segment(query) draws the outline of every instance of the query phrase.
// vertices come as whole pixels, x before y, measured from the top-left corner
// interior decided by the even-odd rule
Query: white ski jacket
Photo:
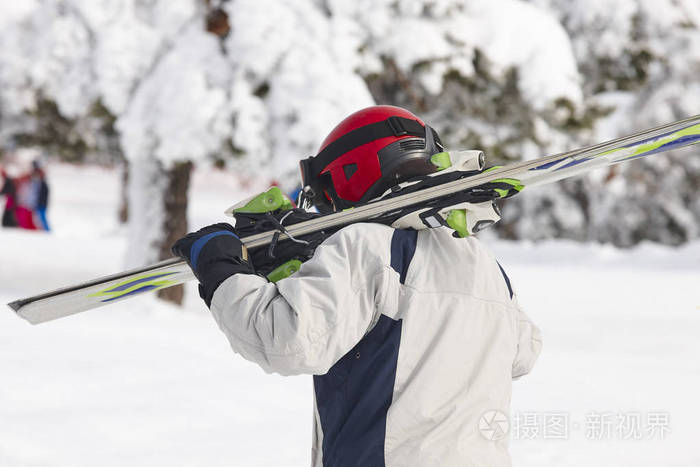
[[[213,296],[211,312],[235,351],[270,372],[314,375],[315,407],[313,466],[509,466],[508,436],[490,430],[482,416],[500,412],[508,417],[511,394],[511,379],[529,373],[541,349],[540,333],[518,306],[507,277],[491,254],[475,238],[455,239],[447,229],[397,230],[379,224],[355,224],[341,230],[323,243],[297,273],[274,284],[257,275],[236,274],[221,284]]]

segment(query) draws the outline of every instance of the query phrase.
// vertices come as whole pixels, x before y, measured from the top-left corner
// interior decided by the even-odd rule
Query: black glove
[[[303,262],[312,257],[317,246],[324,241],[327,236],[322,230],[302,237],[278,242],[277,236],[273,237],[272,241],[266,248],[258,248],[251,252],[251,258],[257,273],[267,275],[277,267],[292,259],[297,259]],[[235,232],[242,237],[270,231],[283,231],[286,227],[318,217],[321,214],[308,212],[296,208],[289,210],[278,210],[273,212],[259,213],[238,213],[234,215],[236,222]]]
[[[190,233],[173,244],[171,251],[177,256],[185,259],[199,281],[199,293],[209,308],[215,291],[222,282],[232,275],[239,273],[255,274],[253,267],[248,260],[247,250],[231,225],[224,223],[219,223],[202,228],[195,233]]]

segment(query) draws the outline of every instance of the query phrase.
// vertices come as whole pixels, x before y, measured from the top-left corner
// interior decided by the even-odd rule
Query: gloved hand
[[[299,260],[303,262],[309,259],[313,255],[316,248],[327,236],[322,232],[317,232],[312,234],[308,234],[298,239],[289,239],[279,244],[275,237],[267,248],[259,248],[252,252],[251,257],[257,273],[267,276],[273,270],[291,260]],[[297,208],[288,210],[277,210],[273,212],[255,213],[236,212],[234,216],[236,220],[235,232],[243,237],[269,231],[281,230],[286,227],[318,217],[319,213],[310,213]]]
[[[177,256],[185,259],[199,281],[199,292],[208,307],[210,307],[213,294],[220,284],[229,277],[238,273],[255,274],[253,267],[248,260],[247,250],[231,225],[224,223],[219,223],[202,228],[195,233],[190,233],[173,244],[171,251]]]

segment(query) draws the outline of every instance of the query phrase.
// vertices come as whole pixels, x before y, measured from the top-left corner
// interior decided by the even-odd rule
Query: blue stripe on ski
[[[127,293],[120,295],[120,296],[107,299],[100,301],[105,303],[109,302],[134,295],[149,291],[161,287],[157,285],[146,285]]]
[[[650,142],[655,141],[659,139],[676,133],[684,130],[694,126],[698,123],[695,123],[679,129],[678,129],[662,134],[629,144],[628,145],[620,146],[620,148],[627,148],[632,147]]]
[[[700,135],[688,135],[682,137],[678,139],[667,143],[655,149],[633,156],[623,159],[624,160],[631,160],[667,151],[672,149],[678,146],[685,146],[694,142],[700,142]]]
[[[687,135],[665,144],[653,150],[625,159],[630,160],[639,158],[669,150],[676,146],[683,146],[696,141],[700,142],[700,135]],[[652,142],[679,132],[697,125],[692,124],[685,127],[655,136],[621,146],[617,149],[629,148]],[[530,171],[535,170],[544,170],[549,168],[564,161],[568,157],[564,157],[529,169]],[[592,159],[593,158],[587,158],[580,161],[575,161],[565,165],[557,169],[558,170]]]
[[[572,156],[570,156],[564,158],[549,162],[533,168],[528,169],[530,170],[543,170],[548,169],[564,161]],[[566,168],[588,161],[592,159],[592,157],[588,157],[581,159],[577,160],[573,160],[570,162],[554,170],[557,171]]]
[[[556,171],[560,170],[577,165],[581,163],[586,162],[594,158],[591,157],[587,157],[587,158],[580,159],[578,160],[574,160],[554,170]]]
[[[540,170],[547,169],[563,161],[568,158],[565,157],[551,162],[546,163],[536,167],[529,169],[530,170]]]

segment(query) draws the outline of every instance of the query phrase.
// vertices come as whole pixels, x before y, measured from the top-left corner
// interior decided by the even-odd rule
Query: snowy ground
[[[285,378],[267,374],[233,354],[191,288],[185,310],[173,308],[146,296],[35,327],[15,317],[9,308],[0,313],[0,466],[308,466],[311,423],[311,382],[309,377]],[[514,465],[682,466],[700,465],[696,436],[700,407],[696,394],[700,385],[700,243],[676,249],[648,245],[626,252],[604,246],[551,242],[538,245],[489,241],[510,275],[524,307],[543,330],[546,345],[534,373],[514,383],[512,438]],[[0,303],[120,269],[125,247],[124,232],[114,223],[118,175],[110,170],[54,165],[49,170],[54,195],[50,218],[56,228],[52,234],[0,230]],[[221,219],[219,213],[246,193],[222,173],[197,173],[190,218],[193,226]]]

